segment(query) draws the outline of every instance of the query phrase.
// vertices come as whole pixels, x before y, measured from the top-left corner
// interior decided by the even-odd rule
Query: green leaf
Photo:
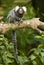
[[[37,62],[36,61],[32,61],[33,65],[37,65]]]
[[[43,38],[40,36],[35,36],[35,38]]]
[[[44,63],[44,56],[42,57],[40,57],[41,62]]]
[[[23,63],[28,62],[28,58],[25,56],[18,56],[18,60],[20,64],[21,65],[23,65]]]
[[[32,60],[36,59],[36,56],[32,55],[28,58],[30,58]]]
[[[41,56],[44,57],[44,52],[41,52]]]

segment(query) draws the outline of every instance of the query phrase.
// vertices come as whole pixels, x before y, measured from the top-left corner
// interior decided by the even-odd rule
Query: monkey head
[[[21,15],[23,15],[26,11],[26,7],[25,6],[21,7],[17,6],[15,7],[15,11]]]

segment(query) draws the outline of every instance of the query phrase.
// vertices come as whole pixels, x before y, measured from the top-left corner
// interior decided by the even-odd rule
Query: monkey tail
[[[16,62],[18,63],[18,55],[17,44],[16,33],[16,31],[12,31],[12,41],[14,44],[14,53]]]

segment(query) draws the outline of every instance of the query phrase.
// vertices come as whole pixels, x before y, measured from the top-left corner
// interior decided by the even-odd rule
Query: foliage
[[[18,64],[16,61],[14,55],[14,45],[11,41],[10,43],[11,37],[10,33],[11,34],[10,32],[12,31],[7,32],[5,35],[0,34],[0,65],[44,65],[44,35],[41,35],[39,34],[35,31],[30,28],[31,29],[25,28],[27,29],[17,30],[16,32],[17,36],[18,50]],[[3,15],[4,16],[3,21],[5,21],[6,23],[7,19],[6,18],[9,11],[10,10],[17,5],[22,6],[26,6],[27,7],[27,11],[25,15],[24,16],[23,20],[28,19],[30,19],[34,17],[38,17],[38,15],[41,19],[42,20],[44,21],[44,11],[43,7],[44,3],[44,0],[29,0],[29,2],[25,3],[20,2],[22,3],[17,2],[19,3],[16,2],[15,4],[15,0],[8,0],[10,1],[6,0],[0,0],[1,7],[0,8],[0,15]],[[31,4],[35,3],[34,4],[34,5]]]
[[[40,44],[36,47],[38,48],[33,48],[28,51],[27,55],[27,57],[23,51],[23,48],[21,52],[21,48],[20,51],[18,48],[19,53],[18,58],[18,64],[17,64],[15,60],[14,53],[14,51],[13,44],[8,42],[7,38],[6,38],[2,35],[0,35],[0,65],[15,65],[13,64],[17,65],[19,64],[20,65],[43,65],[44,63],[44,44]],[[42,38],[40,36],[38,37],[37,35],[36,38]]]

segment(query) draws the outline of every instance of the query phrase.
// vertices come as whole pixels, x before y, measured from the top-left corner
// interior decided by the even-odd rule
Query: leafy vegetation
[[[44,35],[41,35],[39,34],[35,31],[30,28],[25,28],[27,29],[22,29],[21,31],[21,29],[16,31],[17,37],[18,51],[18,64],[16,61],[14,55],[14,44],[10,41],[11,39],[10,31],[5,34],[6,35],[0,34],[0,65],[44,65]],[[26,3],[27,2],[22,3],[24,2],[18,3],[20,2],[14,2],[17,0],[8,0],[10,1],[6,0],[0,0],[1,7],[0,8],[0,15],[4,16],[3,21],[6,22],[7,22],[7,19],[6,18],[9,11],[9,10],[18,5],[21,6],[26,6],[27,8],[27,12],[24,16],[23,20],[30,19],[36,17],[38,17],[38,15],[43,22],[44,20],[44,9],[43,8],[44,4],[44,0],[38,0],[40,1],[36,0],[31,1],[33,0],[25,0],[28,2]],[[36,5],[31,5],[34,3]]]

